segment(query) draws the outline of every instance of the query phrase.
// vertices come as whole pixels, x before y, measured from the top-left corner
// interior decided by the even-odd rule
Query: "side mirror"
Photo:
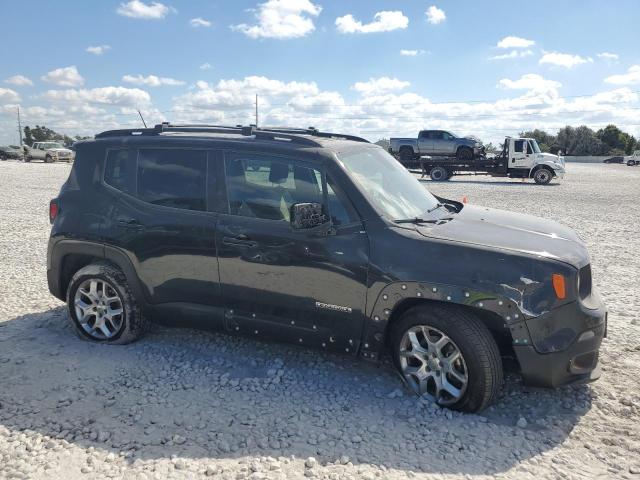
[[[322,205],[319,203],[296,203],[291,206],[290,211],[290,219],[292,228],[297,230],[304,229],[310,229],[330,222],[327,216],[323,211]]]

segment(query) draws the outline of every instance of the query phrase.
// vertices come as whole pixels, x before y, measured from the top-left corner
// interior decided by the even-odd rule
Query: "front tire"
[[[634,166],[636,162],[633,160],[628,160],[627,162],[627,166]]]
[[[51,156],[47,155],[45,158],[45,163],[53,163],[53,158]]]
[[[133,342],[142,336],[148,330],[148,325],[122,271],[111,264],[105,263],[96,263],[84,267],[74,274],[70,282],[67,291],[67,304],[72,324],[77,334],[82,338],[90,341],[113,344],[125,344]]]
[[[472,160],[474,155],[472,149],[467,147],[459,147],[456,153],[456,157],[458,161],[468,161]]]
[[[533,176],[535,183],[541,185],[548,185],[553,177],[553,173],[548,169],[543,167],[535,171]]]
[[[421,305],[408,310],[392,327],[390,339],[394,363],[409,386],[419,395],[428,397],[443,407],[468,412],[476,412],[484,409],[497,399],[503,383],[503,371],[498,346],[486,326],[474,315],[463,309],[446,305]]]

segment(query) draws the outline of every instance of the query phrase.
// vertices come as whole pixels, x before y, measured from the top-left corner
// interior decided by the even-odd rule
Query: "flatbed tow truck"
[[[421,168],[423,175],[428,174],[433,181],[445,181],[456,175],[488,175],[496,177],[521,178],[532,178],[537,184],[546,185],[554,178],[563,178],[565,173],[565,162],[563,156],[542,153],[535,139],[531,138],[518,138],[506,137],[502,152],[494,157],[483,155],[467,160],[461,160],[455,157],[437,157],[423,156],[408,163],[398,159],[406,168]]]

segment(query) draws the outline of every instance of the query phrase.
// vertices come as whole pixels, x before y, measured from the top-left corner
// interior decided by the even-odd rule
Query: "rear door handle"
[[[131,230],[139,231],[143,229],[144,228],[143,226],[138,220],[134,219],[119,219],[117,222],[117,226],[124,229]]]

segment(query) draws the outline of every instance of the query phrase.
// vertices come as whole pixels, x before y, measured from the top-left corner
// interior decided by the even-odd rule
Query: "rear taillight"
[[[55,219],[60,212],[60,206],[57,199],[54,199],[50,201],[49,210],[49,215],[50,223],[53,223]]]

